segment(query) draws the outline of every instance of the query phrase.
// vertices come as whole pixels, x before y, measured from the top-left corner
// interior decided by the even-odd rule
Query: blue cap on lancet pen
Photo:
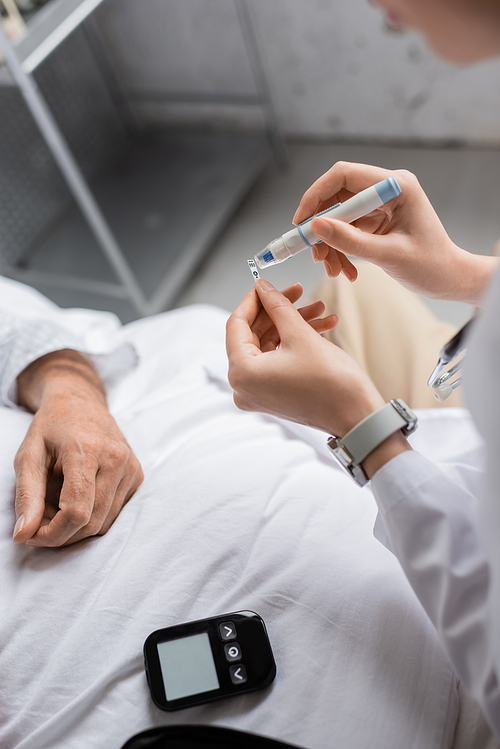
[[[394,177],[390,177],[375,185],[375,187],[380,198],[384,204],[401,193],[401,189],[398,183]]]

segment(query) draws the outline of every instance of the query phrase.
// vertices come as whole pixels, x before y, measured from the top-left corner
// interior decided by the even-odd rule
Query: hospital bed
[[[496,746],[474,703],[464,694],[431,625],[408,584],[395,557],[372,536],[377,509],[369,489],[359,489],[334,466],[326,451],[324,434],[267,416],[237,411],[227,382],[224,343],[225,312],[212,307],[194,306],[123,326],[109,313],[79,310],[62,311],[35,291],[0,278],[0,305],[24,315],[50,318],[82,335],[88,348],[106,365],[110,409],[142,464],[146,479],[107,534],[62,549],[30,548],[12,543],[14,484],[13,460],[32,417],[21,410],[0,408],[0,674],[0,746],[4,749],[77,749],[122,746],[133,734],[155,726],[188,723],[238,728],[311,749],[465,749]],[[277,665],[277,679],[267,690],[175,713],[163,713],[151,702],[143,666],[142,645],[151,631],[181,622],[244,609],[256,610],[266,622]],[[420,426],[412,441],[475,491],[481,476],[481,444],[465,410],[420,412]],[[137,367],[120,376],[115,364],[131,342],[141,357]]]

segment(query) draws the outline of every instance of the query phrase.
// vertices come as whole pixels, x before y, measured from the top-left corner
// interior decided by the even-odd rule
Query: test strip
[[[255,282],[260,278],[260,275],[257,269],[257,266],[254,260],[255,259],[248,259],[247,262]]]

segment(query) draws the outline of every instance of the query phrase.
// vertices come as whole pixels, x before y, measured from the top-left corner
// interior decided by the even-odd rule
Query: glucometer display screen
[[[159,659],[167,700],[174,700],[214,690],[220,687],[208,634],[206,632],[191,636],[159,643],[157,645]]]

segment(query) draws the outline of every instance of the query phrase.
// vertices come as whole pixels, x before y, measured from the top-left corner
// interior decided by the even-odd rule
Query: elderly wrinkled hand
[[[90,536],[106,534],[124,505],[133,495],[143,481],[143,473],[139,463],[108,409],[102,384],[96,373],[84,357],[73,351],[62,351],[42,357],[27,368],[18,378],[18,402],[35,413],[34,418],[15,458],[16,486],[15,508],[17,520],[14,531],[14,541],[32,546],[56,547],[71,544]]]

